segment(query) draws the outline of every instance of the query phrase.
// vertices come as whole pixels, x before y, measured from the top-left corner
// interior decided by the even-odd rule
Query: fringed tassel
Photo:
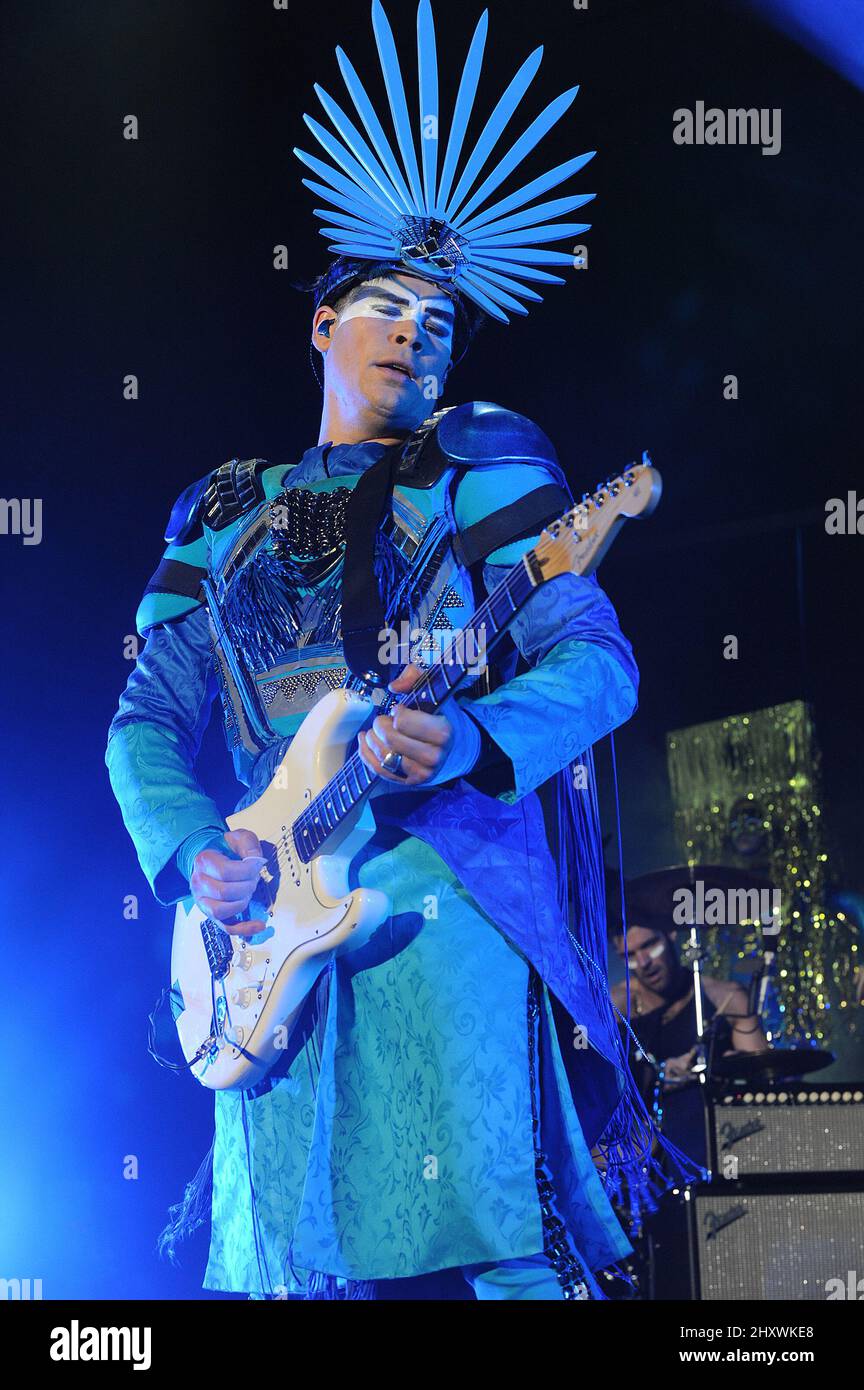
[[[401,598],[401,591],[410,568],[409,562],[392,539],[380,527],[376,533],[373,563],[373,571],[377,580],[380,602],[386,607],[391,604],[398,594]]]
[[[597,1148],[605,1162],[605,1169],[599,1174],[609,1197],[621,1211],[633,1237],[641,1233],[645,1215],[656,1211],[659,1198],[673,1186],[687,1187],[710,1176],[674,1144],[660,1134],[653,1122],[628,1070],[626,1091],[598,1142]]]
[[[216,1136],[192,1180],[186,1185],[182,1200],[169,1208],[169,1221],[159,1236],[157,1246],[159,1255],[177,1266],[176,1248],[179,1243],[187,1239],[210,1219],[212,1192],[213,1155]]]
[[[267,670],[277,663],[291,646],[297,647],[302,633],[312,643],[337,642],[341,626],[342,558],[338,555],[323,566],[318,560],[313,574],[310,567],[278,553],[264,544],[235,576],[225,596],[224,613],[234,639],[242,651],[250,667]],[[410,563],[391,539],[378,530],[373,566],[382,603],[401,590],[410,570]],[[311,626],[304,610],[313,584],[315,614]]]
[[[330,1300],[371,1300],[376,1298],[376,1285],[374,1281],[358,1281],[324,1274],[317,1272],[312,1272],[309,1277],[303,1301]]]
[[[557,807],[559,864],[563,867],[558,886],[558,904],[569,930],[572,922],[578,923],[580,940],[573,943],[584,961],[587,955],[594,968],[588,971],[589,986],[599,1011],[612,1023],[615,1016],[608,991],[608,966],[605,888],[600,821],[593,750],[588,749],[575,766],[576,778],[568,766],[557,776]]]
[[[310,639],[314,644],[324,643],[338,644],[341,634],[342,587],[342,568],[341,563],[338,568],[316,591],[316,601],[318,605],[313,635]]]
[[[297,585],[291,583],[286,573],[286,564],[264,545],[234,578],[225,594],[224,613],[233,637],[251,666],[257,669],[269,669],[290,645],[296,645],[301,629],[301,597]],[[271,639],[270,634],[279,639],[275,644]]]
[[[433,583],[443,561],[447,548],[444,542],[449,536],[446,516],[442,514],[429,524],[412,559],[407,559],[397,544],[394,536],[380,531],[376,539],[375,571],[379,581],[379,595],[386,608],[386,623],[393,624],[399,615],[410,609],[414,612]],[[388,546],[392,554],[387,555]]]
[[[650,1115],[629,1066],[628,1049],[618,1027],[618,1014],[609,994],[608,973],[605,879],[593,752],[590,748],[573,767],[566,768],[557,776],[558,861],[559,865],[558,902],[574,947],[585,969],[593,1000],[603,1020],[616,1055],[615,1064],[624,1080],[624,1091],[597,1145],[607,1165],[602,1175],[609,1196],[625,1209],[633,1234],[640,1232],[643,1215],[656,1209],[658,1197],[672,1185],[686,1186],[702,1180],[707,1173],[660,1133]],[[571,924],[578,924],[579,940]]]

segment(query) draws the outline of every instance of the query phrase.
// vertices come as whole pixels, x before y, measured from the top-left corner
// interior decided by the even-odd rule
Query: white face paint
[[[437,341],[448,350],[452,350],[454,308],[452,299],[443,294],[422,297],[390,275],[365,281],[357,297],[337,315],[336,326],[353,318],[379,318],[394,322],[410,320],[421,325],[433,341]]]
[[[649,959],[652,963],[657,960],[663,955],[665,948],[665,943],[662,941],[658,941],[653,944],[645,948],[640,948],[648,955]],[[628,952],[628,963],[631,969],[635,969],[639,968],[640,963],[638,955],[634,952]]]

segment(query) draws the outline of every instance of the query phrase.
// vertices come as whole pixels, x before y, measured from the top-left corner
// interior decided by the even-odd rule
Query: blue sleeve
[[[513,641],[532,669],[514,678],[490,694],[473,700],[466,696],[457,698],[511,760],[516,799],[535,789],[608,732],[626,721],[636,710],[639,678],[630,643],[622,634],[613,606],[593,575],[589,578],[571,573],[558,576],[536,589],[508,629]],[[487,512],[553,479],[540,467],[516,464],[474,471],[470,510],[455,510],[458,524],[470,524]],[[496,550],[482,569],[485,585],[489,593],[539,537],[534,536]]]
[[[171,905],[189,893],[188,874],[194,853],[208,844],[218,844],[227,827],[219,809],[199,784],[194,773],[195,762],[217,690],[206,611],[200,607],[186,617],[151,628],[144,647],[131,674],[110,728],[106,758],[111,784],[144,873],[159,903]]]

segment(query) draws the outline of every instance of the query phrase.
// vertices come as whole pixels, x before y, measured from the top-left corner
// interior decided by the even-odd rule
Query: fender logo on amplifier
[[[753,1119],[741,1126],[737,1127],[727,1122],[720,1128],[719,1135],[722,1141],[721,1147],[724,1151],[729,1149],[740,1140],[762,1131],[765,1127],[759,1119]]]
[[[719,1232],[727,1226],[748,1215],[747,1208],[743,1203],[730,1208],[725,1214],[721,1215],[711,1211],[705,1213],[703,1223],[707,1231],[706,1240],[713,1240]]]

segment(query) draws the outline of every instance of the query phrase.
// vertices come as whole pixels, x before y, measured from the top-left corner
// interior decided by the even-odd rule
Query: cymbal
[[[641,875],[626,882],[626,900],[628,920],[637,926],[640,915],[653,919],[666,920],[672,925],[675,903],[674,894],[682,889],[689,889],[698,881],[703,882],[705,895],[714,890],[725,892],[732,889],[747,891],[771,890],[773,885],[765,875],[746,868],[736,868],[726,865],[684,865],[667,866]],[[610,916],[619,917],[620,896],[615,886],[616,877],[608,879]]]
[[[714,1058],[711,1075],[716,1078],[754,1082],[798,1077],[822,1070],[835,1060],[835,1055],[825,1050],[802,1048],[774,1048],[762,1053],[735,1053]]]

